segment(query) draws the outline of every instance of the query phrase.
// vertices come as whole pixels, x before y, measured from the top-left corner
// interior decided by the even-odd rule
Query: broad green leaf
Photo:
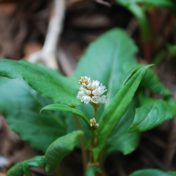
[[[135,69],[130,78],[121,88],[117,93],[111,102],[105,110],[101,118],[101,121],[99,122],[100,126],[97,131],[98,131],[98,145],[94,151],[94,156],[97,160],[101,152],[105,145],[108,138],[112,133],[112,132],[128,109],[130,104],[139,85],[145,74],[145,73],[150,66],[142,66],[136,69]]]
[[[124,79],[127,74],[133,67],[137,65],[136,59],[135,56],[137,52],[137,47],[125,31],[121,29],[112,29],[101,36],[89,46],[85,53],[82,57],[77,67],[75,74],[75,76],[79,77],[80,76],[88,76],[92,78],[92,79],[96,79],[100,81],[107,86],[109,100],[114,96],[116,92],[120,87]]]
[[[118,0],[116,1],[122,3],[126,5],[138,3],[142,3],[146,5],[150,5],[156,7],[161,7],[174,9],[176,7],[176,3],[171,0]]]
[[[141,132],[149,130],[163,123],[163,122],[172,118],[176,115],[176,110],[173,110],[172,106],[167,102],[163,100],[158,100],[150,99],[147,103],[138,108],[137,108],[133,123],[131,124],[130,131],[136,131]]]
[[[142,87],[144,87],[152,91],[153,92],[161,95],[167,97],[171,95],[171,91],[164,86],[160,81],[158,76],[156,74],[152,69],[148,69],[148,71],[147,71],[141,84],[142,84]]]
[[[160,170],[154,169],[145,169],[137,171],[136,171],[129,175],[132,176],[176,176],[176,172],[165,172]]]
[[[23,109],[27,107],[30,109],[34,108],[34,101],[36,106],[37,104],[37,103],[34,99],[35,94],[36,93],[29,89],[29,88],[22,80],[12,79],[12,80],[5,78],[0,77],[0,110],[1,114],[3,112],[7,114],[8,113],[12,113],[20,108]]]
[[[171,98],[167,100],[166,101],[168,105],[171,110],[171,111],[175,116],[176,112],[176,100],[173,98]]]
[[[60,123],[58,118],[53,115],[39,115],[38,113],[30,111],[21,111],[21,113],[19,109],[19,111],[13,114],[9,114],[7,117],[7,121],[11,129],[18,133],[23,140],[29,142],[31,146],[39,150],[45,151],[50,144],[57,138],[62,135],[66,134],[67,130],[65,126],[61,126],[61,123]]]
[[[140,133],[138,132],[133,131],[129,131],[129,129],[134,119],[135,113],[135,109],[134,104],[128,111],[125,115],[121,120],[115,129],[112,133],[113,135],[109,137],[108,142],[108,148],[107,146],[108,153],[111,153],[115,151],[119,151],[126,155],[134,151],[138,145],[139,143]],[[169,91],[169,90],[162,85],[154,71],[150,69],[148,69],[141,83],[143,87],[143,88],[147,89],[146,88],[153,92],[157,93],[164,96],[168,96],[170,92]],[[173,113],[175,108],[176,110],[176,105],[175,101],[170,101],[168,105],[172,107],[172,111]],[[143,105],[144,103],[145,102],[140,103]]]
[[[89,121],[87,116],[86,118],[86,115],[81,111],[75,108],[71,107],[67,105],[61,104],[52,104],[48,105],[41,109],[43,110],[40,111],[47,110],[53,111],[57,111],[61,112],[60,111],[73,113],[73,114],[77,116],[75,117],[80,117],[82,119],[89,125]]]
[[[115,151],[119,151],[123,153],[125,155],[130,153],[134,151],[138,145],[139,143],[140,134],[136,132],[129,132],[128,130],[130,126],[133,121],[135,113],[135,106],[133,105],[132,104],[126,114],[122,117],[119,123],[113,131],[112,133],[112,137],[111,135],[108,140],[108,144],[107,148],[108,154],[113,152]]]
[[[29,142],[34,148],[45,151],[48,146],[57,138],[62,135],[66,134],[67,130],[64,121],[62,117],[58,117],[58,114],[52,113],[40,114],[40,110],[44,103],[39,99],[34,91],[30,89],[30,87],[21,80],[16,79],[12,79],[0,78],[0,112],[3,113],[10,127],[11,128],[20,135],[22,139]]]
[[[4,59],[0,59],[0,76],[2,76],[10,78],[21,78],[25,80],[33,89],[40,93],[44,96],[50,98],[56,102],[60,102],[66,104],[72,105],[76,105],[80,103],[79,102],[76,98],[76,94],[78,87],[77,81],[72,78],[67,78],[61,75],[55,71],[41,65],[36,65],[29,63],[25,61],[15,61]]]
[[[61,137],[54,141],[48,148],[45,154],[46,160],[46,171],[49,172],[54,172],[55,170],[61,162],[65,156],[66,156],[78,145],[80,138],[83,134],[83,132],[79,130],[78,130]]]
[[[23,176],[25,173],[25,176],[32,176],[32,174],[30,168],[33,167],[44,167],[45,163],[45,157],[43,156],[39,156],[35,157],[31,159],[15,164],[12,168],[8,171],[7,176]]]
[[[108,153],[113,153],[111,152],[119,151],[123,153],[125,155],[132,153],[137,147],[139,143],[140,137],[140,133],[126,132],[125,133],[120,136],[121,135],[116,135],[119,137],[117,138],[111,138],[111,144],[113,144],[109,147],[108,148]]]

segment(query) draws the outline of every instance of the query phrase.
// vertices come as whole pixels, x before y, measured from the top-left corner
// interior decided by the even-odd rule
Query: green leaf
[[[121,29],[112,29],[101,36],[94,42],[90,45],[81,59],[77,67],[75,74],[77,77],[84,76],[88,76],[92,78],[92,79],[96,79],[100,81],[107,86],[109,100],[112,98],[120,87],[125,77],[132,68],[137,65],[136,59],[137,47],[125,31]]]
[[[137,21],[139,24],[139,25],[141,32],[142,37],[144,40],[148,40],[150,36],[149,23],[146,15],[144,9],[140,7],[137,3],[134,2],[136,1],[117,0],[115,1],[124,7],[132,13],[137,20]]]
[[[127,5],[132,4],[139,3],[143,3],[145,5],[150,5],[156,7],[161,7],[174,9],[176,7],[176,3],[171,0],[124,0],[126,1],[122,0],[117,0],[117,2],[123,3]]]
[[[150,36],[150,31],[149,24],[147,16],[145,12],[145,9],[139,4],[141,3],[145,5],[157,7],[171,8],[169,9],[175,10],[176,8],[176,3],[171,0],[116,0],[116,2],[124,7],[128,10],[134,15],[138,22],[140,27],[142,37],[144,40],[148,40]]]
[[[161,124],[167,120],[168,120],[174,117],[176,114],[175,109],[174,111],[171,105],[165,101],[161,100],[158,100],[150,99],[147,103],[138,108],[137,108],[133,123],[131,124],[130,131],[136,131],[141,132],[149,130]]]
[[[126,114],[122,117],[119,123],[115,128],[112,133],[112,136],[109,137],[108,142],[108,146],[107,148],[108,154],[113,152],[115,151],[119,151],[123,153],[125,155],[130,153],[134,151],[138,145],[139,143],[140,134],[136,132],[129,132],[128,130],[130,126],[133,121],[135,113],[135,106],[133,105],[132,104]]]
[[[58,102],[71,105],[76,105],[80,102],[76,99],[76,95],[78,87],[77,81],[72,78],[68,78],[64,77],[55,71],[45,67],[41,65],[36,65],[29,63],[25,61],[15,61],[4,59],[0,59],[0,76],[2,76],[12,78],[21,78],[25,80],[33,89],[45,96],[49,98],[50,98],[56,102]]]
[[[24,81],[17,79],[12,79],[0,78],[0,112],[3,113],[10,127],[11,128],[20,135],[22,139],[29,142],[34,148],[45,151],[48,146],[57,138],[66,134],[67,129],[64,122],[64,118],[57,114],[51,113],[41,114],[39,113],[41,108],[44,104],[33,90],[31,90],[29,86],[24,83]]]
[[[176,7],[176,3],[171,0],[134,0],[138,3],[143,3],[147,5],[151,5],[157,7],[162,7],[166,8],[175,9]]]
[[[48,148],[45,154],[46,160],[46,171],[49,172],[54,172],[55,170],[61,162],[65,156],[66,156],[78,145],[80,138],[83,134],[83,132],[79,130],[80,131],[75,131],[59,138],[52,143]]]
[[[144,10],[146,10],[142,7],[144,6],[140,6],[140,3],[144,3],[142,4],[156,7],[160,7],[169,8],[173,10],[175,10],[176,8],[176,3],[171,0],[116,0],[116,2],[124,7],[128,10],[134,15],[137,20],[139,24],[142,36],[145,40],[149,38],[150,36],[149,22],[148,21],[147,16]]]
[[[32,176],[32,174],[30,168],[31,167],[44,167],[45,163],[45,157],[43,156],[38,156],[33,158],[29,160],[28,160],[18,163],[15,165],[8,171],[7,176],[23,176],[25,174],[27,176]]]
[[[111,139],[111,144],[113,144],[109,147],[108,148],[108,153],[111,153],[115,151],[119,151],[123,153],[125,155],[132,153],[137,147],[139,143],[140,135],[140,133],[135,133],[125,132],[125,133],[120,136],[121,135],[116,135],[119,137],[115,138],[116,137],[112,138]]]
[[[90,166],[88,166],[87,170],[86,168],[85,176],[96,176],[98,172],[100,174],[103,172],[101,170],[94,165]]]
[[[128,78],[130,78],[121,88],[117,93],[111,102],[105,110],[99,122],[100,126],[97,131],[98,131],[98,136],[99,138],[98,143],[99,141],[98,145],[94,151],[94,156],[97,160],[101,152],[105,145],[108,138],[112,133],[112,132],[114,129],[118,124],[120,120],[128,109],[130,104],[139,85],[144,76],[145,73],[150,66],[141,66],[141,67],[134,69],[134,71],[130,77]]]
[[[20,135],[20,136],[24,141],[28,141],[33,148],[40,150],[45,151],[50,144],[57,138],[62,135],[66,134],[67,131],[65,126],[61,126],[58,117],[53,117],[53,115],[39,115],[38,113],[30,111],[20,111],[13,114],[8,115],[7,117],[7,121],[11,129],[13,130]]]
[[[148,69],[148,71],[147,71],[141,84],[142,86],[143,87],[148,89],[155,93],[159,94],[166,97],[171,96],[171,91],[164,86],[160,81],[158,76],[156,74],[152,69]]]
[[[168,52],[171,57],[175,57],[176,55],[176,45],[174,44],[168,44],[167,48]]]
[[[129,175],[132,176],[176,176],[176,172],[165,172],[160,170],[154,169],[145,169],[137,171],[136,171]]]
[[[2,112],[6,114],[12,113],[15,111],[19,110],[19,108],[24,109],[27,107],[30,109],[34,108],[34,101],[37,106],[37,101],[36,103],[33,96],[35,96],[35,92],[31,91],[27,85],[21,80],[15,79],[10,80],[10,79],[0,77],[0,110],[1,114]]]
[[[46,110],[57,111],[70,112],[76,115],[76,117],[80,117],[82,119],[89,125],[89,121],[87,116],[81,111],[75,108],[71,107],[67,105],[61,104],[52,104],[48,105],[41,109],[43,110],[40,111]]]

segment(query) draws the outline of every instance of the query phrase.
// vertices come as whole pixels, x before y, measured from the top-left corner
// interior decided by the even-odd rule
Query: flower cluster
[[[90,122],[90,127],[93,128],[98,128],[99,126],[99,124],[97,123],[95,118],[90,119],[90,120],[89,124]]]
[[[89,77],[85,76],[83,77],[81,77],[79,81],[80,85],[81,85],[79,91],[77,95],[77,98],[81,100],[80,101],[87,104],[90,103],[98,104],[101,103],[106,103],[107,99],[107,96],[105,95],[103,95],[107,90],[105,86],[100,83],[99,81],[95,80],[91,80]]]

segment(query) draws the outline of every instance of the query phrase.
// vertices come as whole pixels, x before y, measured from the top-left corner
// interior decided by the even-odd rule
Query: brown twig
[[[176,118],[174,118],[171,122],[170,134],[169,135],[168,144],[165,151],[165,156],[164,160],[165,164],[168,169],[170,168],[175,154],[176,152]]]
[[[154,155],[153,155],[149,149],[144,146],[142,146],[141,149],[142,153],[143,151],[144,156],[148,156],[146,157],[145,158],[151,161],[149,162],[153,164],[151,165],[155,165],[154,166],[159,168],[163,170],[166,170],[167,169],[165,165]]]
[[[110,4],[112,3],[104,0],[96,0],[96,2],[106,6],[109,7],[111,7],[112,4]]]

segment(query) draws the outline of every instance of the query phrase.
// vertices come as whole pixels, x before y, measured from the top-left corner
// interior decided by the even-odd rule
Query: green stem
[[[92,127],[91,130],[92,134],[91,143],[91,152],[90,156],[91,154],[90,162],[91,164],[96,165],[97,165],[97,161],[95,160],[94,159],[93,155],[93,151],[96,146],[98,142],[97,133],[97,128],[96,127]],[[99,106],[96,104],[92,104],[92,105],[94,109],[94,117],[96,120],[97,115],[97,111]]]
[[[91,144],[91,156],[90,161],[92,164],[96,164],[96,160],[94,160],[93,153],[93,151],[97,144],[97,136],[96,129],[95,129],[90,130],[92,131],[92,135]]]
[[[85,145],[84,138],[82,137],[80,137],[80,143],[82,154],[82,159],[84,172],[86,170],[87,164],[87,154]],[[79,119],[75,117],[74,120],[75,118],[75,124],[76,122],[77,129],[81,129],[81,125]]]
[[[97,171],[96,174],[96,176],[105,176],[107,175],[103,172],[102,165],[101,161],[98,160],[98,161],[94,159],[93,155],[93,151],[96,146],[97,146],[98,142],[97,129],[96,127],[92,127],[91,131],[92,131],[91,147],[90,156],[91,156],[90,161],[90,166],[92,165],[96,167],[97,169],[101,171],[102,172]],[[97,113],[99,106],[96,104],[92,104],[92,105],[94,109],[94,117],[96,120],[97,116]]]

